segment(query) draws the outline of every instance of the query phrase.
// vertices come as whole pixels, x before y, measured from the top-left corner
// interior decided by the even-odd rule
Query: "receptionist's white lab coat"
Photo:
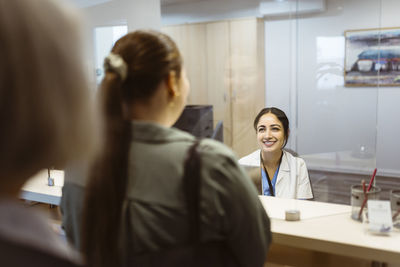
[[[287,151],[283,151],[283,154],[281,164],[279,170],[275,187],[275,196],[283,198],[304,199],[309,199],[313,198],[313,195],[310,181],[306,165],[304,160],[298,157],[295,157]],[[260,168],[260,150],[258,150],[244,157],[239,160],[239,164],[246,168],[252,168],[256,167]]]

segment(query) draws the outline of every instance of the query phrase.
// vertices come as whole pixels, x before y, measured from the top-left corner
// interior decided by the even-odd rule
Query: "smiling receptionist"
[[[257,142],[260,147],[260,149],[240,159],[239,163],[247,167],[256,166],[257,170],[261,170],[261,175],[258,174],[258,181],[261,177],[261,194],[264,195],[281,197],[285,198],[306,199],[312,199],[313,195],[310,181],[305,163],[303,159],[294,156],[283,149],[287,142],[289,135],[289,122],[287,117],[283,111],[274,107],[262,109],[256,117],[253,124],[257,134]]]

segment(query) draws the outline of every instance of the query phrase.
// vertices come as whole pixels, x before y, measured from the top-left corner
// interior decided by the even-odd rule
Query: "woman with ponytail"
[[[90,266],[263,266],[271,239],[270,222],[258,199],[256,190],[244,172],[238,165],[234,154],[221,143],[206,139],[199,141],[189,134],[171,127],[179,117],[185,105],[189,90],[189,86],[179,50],[171,39],[162,33],[151,31],[138,31],[128,34],[117,41],[110,54],[105,60],[105,76],[100,89],[104,119],[105,148],[89,170],[84,207],[80,246]]]

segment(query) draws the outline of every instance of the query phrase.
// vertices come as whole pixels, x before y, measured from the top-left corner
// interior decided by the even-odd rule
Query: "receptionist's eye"
[[[258,129],[259,134],[260,133],[265,132],[265,127],[261,127],[259,128]]]

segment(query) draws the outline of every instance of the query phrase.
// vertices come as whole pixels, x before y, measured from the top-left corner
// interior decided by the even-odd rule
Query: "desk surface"
[[[64,183],[64,171],[55,170],[51,170],[50,176],[54,178],[55,186],[48,186],[48,170],[43,170],[39,172],[25,183],[21,191],[20,197],[23,199],[56,205],[59,205],[61,199],[62,193],[62,187]]]
[[[287,210],[296,209],[300,211],[300,216],[301,220],[333,215],[337,214],[350,213],[351,211],[351,207],[347,205],[333,204],[325,205],[329,203],[309,201],[304,201],[292,199],[288,199],[272,197],[264,196],[259,196],[260,200],[268,214],[270,218],[285,220],[285,211]]]
[[[271,218],[271,226],[273,234],[273,242],[278,244],[317,251],[369,260],[374,260],[383,262],[400,263],[400,231],[396,229],[388,236],[381,236],[373,235],[367,231],[367,225],[355,221],[350,218],[350,206],[300,200],[274,199],[271,197],[260,196],[261,201],[269,214]],[[290,202],[296,202],[300,212],[308,215],[300,221],[294,222],[285,221],[281,215],[286,207],[290,207],[294,204]],[[272,208],[268,207],[279,204],[283,210],[282,212],[277,212],[278,208]],[[307,204],[301,202],[308,202]]]
[[[367,225],[354,221],[350,218],[351,207],[346,205],[342,205],[302,200],[282,199],[264,196],[260,196],[261,201],[271,219],[271,225],[273,236],[273,242],[278,244],[324,252],[340,255],[386,262],[400,263],[400,231],[396,229],[388,236],[378,236],[370,234],[367,230]],[[30,179],[23,187],[21,194],[21,198],[29,200],[58,205],[60,201],[62,192],[61,190],[64,182],[64,171],[51,170],[51,175],[55,180],[55,186],[48,186],[47,181],[48,175],[46,170],[40,172]],[[284,221],[284,214],[285,210],[294,208],[300,210],[302,220],[295,222]]]

